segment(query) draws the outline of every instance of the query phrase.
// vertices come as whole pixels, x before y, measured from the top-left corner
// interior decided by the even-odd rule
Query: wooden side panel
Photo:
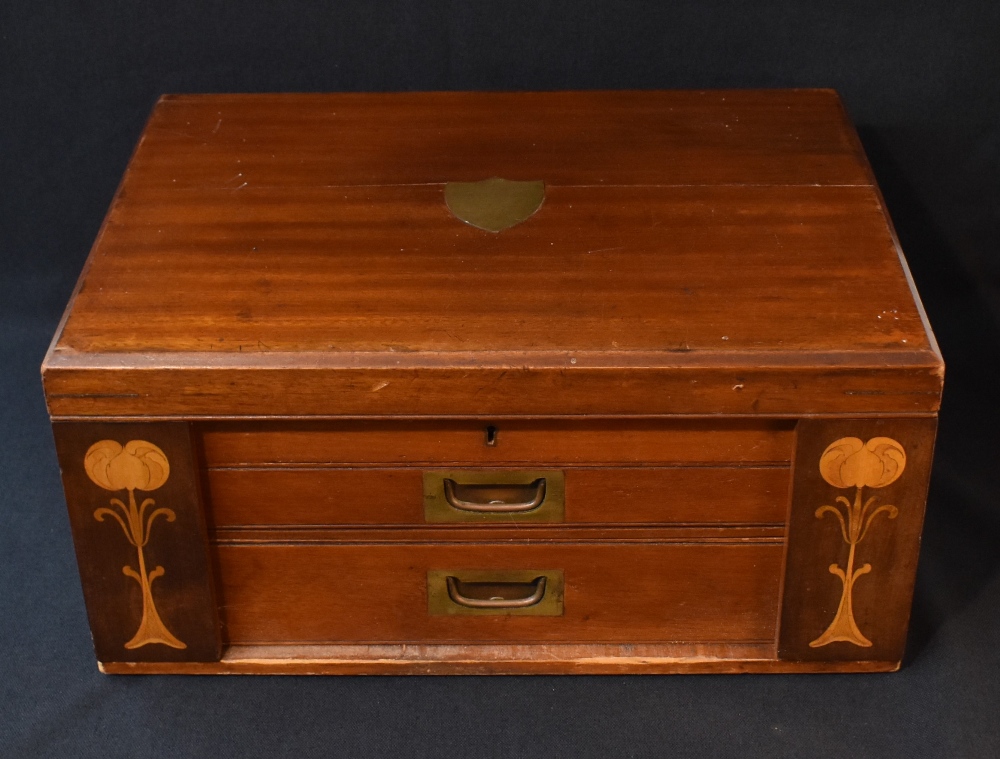
[[[207,534],[189,425],[181,423],[118,424],[109,423],[55,423],[54,431],[86,604],[97,657],[102,662],[181,661],[217,661],[221,654],[218,613],[212,585]]]
[[[804,420],[799,423],[794,468],[782,610],[779,654],[782,659],[901,661],[904,649],[932,459],[936,419],[847,420]]]
[[[679,467],[673,468],[565,469],[566,496],[565,517],[566,524],[644,524],[667,523],[724,524],[781,524],[786,517],[789,470],[785,467]],[[424,525],[421,469],[257,468],[251,469],[216,469],[208,471],[208,497],[212,523],[216,526],[311,525]],[[508,521],[518,523],[516,514]]]
[[[794,437],[792,422],[764,420],[621,421],[542,420],[493,422],[497,429],[495,446],[485,445],[487,423],[464,421],[433,421],[391,422],[367,421],[268,424],[265,429],[258,423],[206,424],[201,435],[208,467],[282,464],[445,464],[449,466],[529,465],[534,468],[559,464],[789,462]]]
[[[722,545],[672,544],[622,544],[600,542],[585,544],[417,544],[217,545],[229,643],[440,641],[468,642],[679,641],[772,641],[775,634],[782,545],[754,543]],[[564,614],[557,617],[505,616],[432,616],[428,614],[427,583],[428,570],[561,570],[564,575]]]

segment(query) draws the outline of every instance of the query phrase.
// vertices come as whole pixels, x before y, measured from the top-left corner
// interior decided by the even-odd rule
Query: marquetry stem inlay
[[[135,649],[156,642],[177,649],[188,647],[169,631],[157,612],[152,593],[152,582],[166,572],[161,565],[147,571],[144,548],[149,543],[151,528],[157,517],[162,516],[169,522],[175,521],[176,515],[172,509],[164,507],[155,508],[155,501],[150,497],[137,502],[135,491],[149,492],[162,487],[169,475],[169,462],[161,449],[149,442],[138,440],[130,441],[123,446],[114,440],[101,440],[90,447],[84,458],[84,467],[90,479],[101,488],[111,491],[127,490],[128,504],[119,498],[110,498],[112,508],[102,507],[95,510],[94,517],[98,522],[110,517],[117,521],[130,544],[137,549],[138,569],[125,565],[121,571],[138,582],[142,592],[142,616],[137,632],[125,645],[125,649]]]
[[[862,634],[855,620],[853,608],[853,588],[857,579],[873,570],[869,562],[856,569],[855,565],[857,546],[863,541],[876,517],[884,512],[890,520],[898,516],[897,506],[885,504],[876,506],[878,499],[874,496],[864,499],[864,488],[883,488],[897,480],[903,472],[906,462],[905,450],[897,441],[886,437],[874,437],[864,444],[859,438],[850,437],[840,439],[829,445],[820,458],[819,469],[825,481],[836,488],[856,488],[853,501],[844,496],[836,496],[835,505],[823,505],[814,512],[817,520],[829,513],[838,520],[843,540],[850,547],[845,569],[834,563],[829,566],[829,571],[841,580],[843,588],[840,602],[835,617],[825,632],[808,645],[814,648],[840,641],[863,647],[872,647],[872,642]]]

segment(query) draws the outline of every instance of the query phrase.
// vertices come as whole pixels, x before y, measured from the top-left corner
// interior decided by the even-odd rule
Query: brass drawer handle
[[[459,510],[481,513],[520,513],[534,510],[541,505],[545,498],[546,490],[546,478],[539,478],[528,484],[460,484],[450,478],[445,478],[442,483],[446,501],[452,507]]]
[[[428,613],[433,616],[444,615],[471,616],[538,616],[545,617],[562,616],[565,581],[563,569],[477,569],[453,568],[427,570]]]
[[[428,470],[423,472],[424,520],[429,523],[560,523],[565,521],[565,475],[561,469],[515,469],[507,468],[479,469],[462,468],[443,470]],[[445,590],[443,580],[441,590],[443,594]]]
[[[446,578],[448,594],[453,602],[463,607],[477,609],[519,609],[536,605],[544,598],[547,578],[542,575],[527,583],[511,582],[464,582],[453,575]],[[523,595],[526,590],[529,594]]]

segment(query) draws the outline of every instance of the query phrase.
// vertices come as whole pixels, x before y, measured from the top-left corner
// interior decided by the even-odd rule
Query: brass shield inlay
[[[523,222],[533,215],[541,206],[545,196],[544,181],[513,181],[494,177],[477,182],[450,182],[446,184],[444,193],[446,205],[453,215],[465,223],[486,231],[497,233]]]

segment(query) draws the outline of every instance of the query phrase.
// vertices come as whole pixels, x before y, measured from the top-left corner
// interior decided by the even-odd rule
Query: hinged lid
[[[154,109],[43,369],[51,414],[67,416],[726,414],[780,415],[935,412],[944,369],[856,136],[832,90],[791,91],[488,93],[167,96]]]

